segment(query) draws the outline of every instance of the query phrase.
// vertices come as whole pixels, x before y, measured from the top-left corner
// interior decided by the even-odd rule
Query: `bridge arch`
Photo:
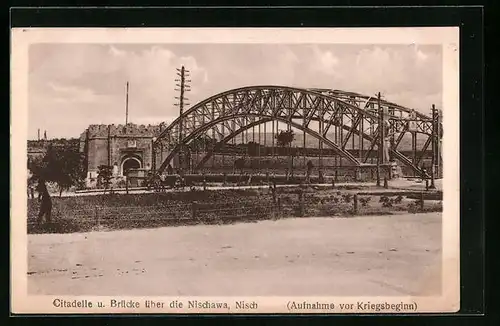
[[[247,114],[245,115],[241,114],[234,116],[227,116],[210,122],[196,130],[184,138],[182,142],[178,143],[163,162],[159,169],[160,172],[164,170],[172,159],[179,151],[182,146],[185,145],[208,129],[209,129],[214,125],[219,124],[225,121],[243,117],[256,116],[255,114]],[[280,121],[289,124],[294,127],[309,134],[314,137],[321,140],[335,150],[343,157],[344,157],[356,165],[360,165],[360,162],[351,154],[339,148],[335,143],[319,134],[313,130],[308,128],[305,128],[299,124],[287,120],[281,117],[261,116],[259,117],[268,121]],[[256,123],[252,123],[242,127],[233,132],[224,139],[227,141],[233,138],[242,132],[252,127],[265,122],[260,120]]]
[[[216,143],[220,146],[245,130],[262,123],[272,121],[279,121],[307,133],[333,149],[340,155],[356,165],[364,165],[367,159],[361,157],[355,157],[346,149],[349,139],[354,145],[354,134],[358,137],[361,150],[365,141],[368,141],[370,150],[378,149],[381,133],[385,136],[390,133],[392,137],[397,138],[396,145],[391,151],[395,157],[418,173],[422,172],[415,160],[405,156],[398,150],[398,146],[405,134],[425,134],[428,138],[423,147],[424,152],[433,139],[439,137],[432,137],[435,124],[432,119],[427,116],[396,104],[356,93],[333,90],[305,89],[282,86],[251,86],[230,90],[210,97],[198,103],[172,122],[157,138],[155,146],[165,141],[172,149],[160,166],[159,171],[163,171],[180,148],[198,137],[212,133],[211,139],[222,139]],[[328,133],[331,128],[336,128],[347,134],[339,140],[329,139]],[[313,127],[310,122],[315,122],[318,126]],[[379,129],[379,124],[386,127]],[[232,120],[232,124],[226,123]]]

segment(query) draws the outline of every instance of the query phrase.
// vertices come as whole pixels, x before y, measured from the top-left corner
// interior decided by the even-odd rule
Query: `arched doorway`
[[[127,157],[122,160],[122,165],[121,172],[122,170],[122,175],[127,175],[127,171],[128,171],[131,169],[140,169],[142,166],[141,160],[135,157]]]

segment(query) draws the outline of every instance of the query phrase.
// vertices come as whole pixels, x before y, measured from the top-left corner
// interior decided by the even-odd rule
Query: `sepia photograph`
[[[12,229],[18,276],[19,308],[39,312],[167,312],[276,312],[309,313],[457,311],[459,306],[458,187],[458,30],[452,28],[392,29],[327,29],[278,35],[275,28],[268,31],[219,29],[215,31],[159,29],[149,35],[146,28],[123,33],[124,29],[29,31],[17,35],[20,50],[17,90],[12,93],[20,99],[17,134],[19,159],[13,167],[20,181],[12,198],[20,213]],[[39,308],[28,299],[40,300]]]

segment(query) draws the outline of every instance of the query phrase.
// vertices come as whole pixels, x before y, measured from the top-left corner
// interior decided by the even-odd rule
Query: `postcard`
[[[150,314],[387,313],[457,312],[460,306],[459,113],[459,30],[451,27],[416,28],[13,28],[11,44],[11,308],[13,313],[34,314],[141,313]]]

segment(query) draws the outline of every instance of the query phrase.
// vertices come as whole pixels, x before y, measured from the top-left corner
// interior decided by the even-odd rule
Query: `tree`
[[[104,192],[108,189],[111,180],[112,174],[112,167],[107,165],[100,165],[98,168],[98,175],[97,179],[99,184],[103,184],[104,186]]]
[[[287,154],[290,162],[290,153],[291,145],[295,138],[295,136],[294,131],[290,129],[285,131],[281,130],[276,136],[276,138],[278,146],[283,147],[288,147],[288,152]],[[293,161],[291,161],[291,169],[293,169]]]
[[[36,181],[40,176],[43,172],[44,167],[45,168],[43,160],[42,161],[43,157],[36,157],[32,158],[28,158],[28,162],[27,166],[29,171],[31,174],[30,178],[32,182],[34,180]]]
[[[55,182],[59,188],[59,196],[61,196],[63,190],[67,190],[72,186],[81,186],[85,177],[85,171],[83,165],[83,154],[79,152],[79,148],[72,143],[66,141],[57,146],[49,145],[43,159],[33,159],[28,162],[28,167],[38,181],[40,179],[50,182]]]
[[[277,144],[282,147],[288,146],[293,142],[295,138],[294,131],[292,130],[285,130],[287,131],[281,130],[276,136]]]
[[[149,171],[147,177],[145,181],[145,185],[148,189],[149,191],[152,187],[155,192],[165,191],[164,190],[164,186],[162,178],[160,174],[156,171]]]
[[[80,185],[83,181],[85,173],[83,166],[83,156],[79,151],[78,142],[71,140],[67,140],[63,139],[58,142],[56,147],[51,142],[48,146],[45,154],[43,157],[29,159],[27,163],[28,168],[32,175],[29,182],[32,184],[37,181],[38,194],[41,201],[40,211],[38,221],[41,222],[44,215],[49,223],[50,221],[52,206],[51,197],[47,189],[47,182],[55,182],[59,187],[59,196],[61,196],[63,190],[75,185]]]
[[[77,149],[73,148],[69,148],[56,151],[56,155],[58,163],[60,169],[55,181],[56,181],[59,187],[61,196],[63,190],[67,190],[72,186],[82,186],[83,182],[85,178],[85,173],[82,162],[83,162],[83,155]]]
[[[34,193],[34,189],[35,191],[38,177],[39,173],[34,173],[38,171],[36,170],[41,167],[41,158],[28,158],[27,166],[28,170],[28,176],[27,180],[28,190],[28,198],[34,199],[35,198]]]

